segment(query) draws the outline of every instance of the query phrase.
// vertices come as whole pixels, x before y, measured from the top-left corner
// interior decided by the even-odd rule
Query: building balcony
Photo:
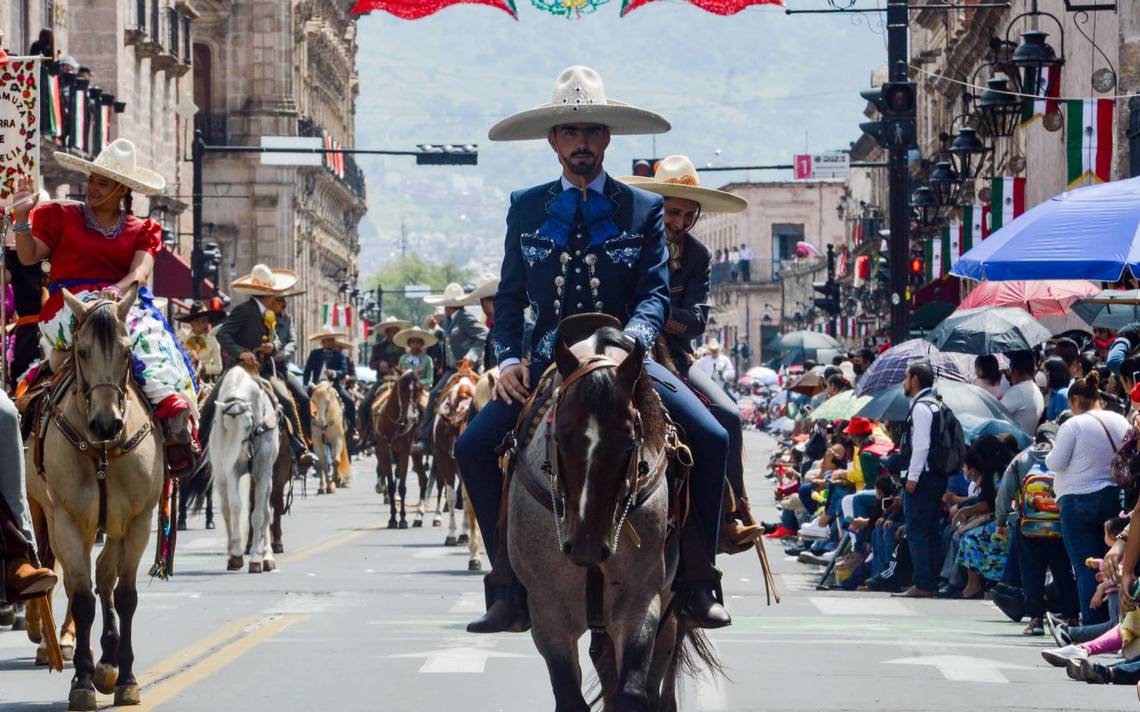
[[[347,189],[356,197],[362,201],[366,200],[366,191],[364,173],[357,165],[352,155],[344,153],[324,153],[323,158],[324,166],[331,176]],[[298,136],[309,137],[317,137],[323,140],[327,148],[335,138],[327,130],[308,119],[302,118],[298,122]]]

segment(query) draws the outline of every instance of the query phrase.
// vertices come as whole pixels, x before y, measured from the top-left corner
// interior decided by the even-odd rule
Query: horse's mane
[[[665,429],[664,410],[659,397],[653,387],[650,375],[644,372],[635,385],[633,396],[634,405],[641,414],[644,437],[655,447],[663,446]],[[613,412],[621,405],[616,380],[616,372],[612,369],[598,369],[577,382],[582,398],[597,412]],[[608,348],[618,348],[628,352],[632,351],[631,341],[619,330],[612,327],[603,327],[595,333],[595,354],[604,354]]]

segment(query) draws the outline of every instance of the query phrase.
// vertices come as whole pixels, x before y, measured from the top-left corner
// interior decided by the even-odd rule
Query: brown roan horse
[[[590,707],[583,695],[577,641],[589,628],[596,631],[590,650],[601,684],[601,698],[607,710],[674,710],[677,676],[694,654],[707,666],[720,669],[701,632],[681,628],[673,614],[673,585],[680,549],[667,535],[671,486],[666,481],[667,468],[684,457],[643,364],[644,352],[639,344],[632,347],[618,329],[606,325],[568,346],[559,334],[556,361],[561,380],[552,409],[521,453],[509,489],[508,543],[510,559],[527,592],[534,643],[546,661],[558,712],[587,712]]]
[[[382,484],[387,494],[390,507],[389,529],[408,529],[406,516],[407,470],[411,459],[420,483],[420,501],[416,509],[415,527],[422,526],[424,497],[427,486],[427,478],[422,454],[412,452],[415,431],[426,408],[427,395],[416,372],[411,370],[401,373],[394,385],[379,396],[373,406],[372,419],[377,458],[377,492],[381,491]],[[398,521],[396,502],[397,495],[400,500]]]
[[[76,318],[71,357],[75,368],[75,383],[54,411],[43,444],[43,481],[37,500],[45,507],[51,547],[63,569],[64,581],[77,631],[69,710],[96,710],[96,690],[114,694],[115,705],[139,704],[140,694],[133,670],[132,623],[137,604],[136,575],[148,542],[164,474],[163,445],[141,396],[130,379],[130,338],[126,325],[128,313],[138,296],[134,285],[121,300],[98,299],[86,304],[64,290],[64,300]],[[102,656],[96,666],[91,649],[91,630],[94,620],[96,591],[102,604]],[[96,565],[93,593],[91,551],[100,528],[106,531],[106,540]],[[168,438],[188,438],[183,422]]]
[[[457,493],[463,491],[454,451],[455,444],[469,421],[470,412],[474,405],[476,386],[473,373],[460,372],[445,396],[441,398],[432,428],[434,460],[433,475],[442,488],[449,511],[449,526],[444,545],[452,547],[465,542],[469,548],[468,570],[476,571],[482,568],[480,556],[482,541],[474,515],[473,509],[469,504],[465,507],[463,517],[464,533],[457,537],[456,516]],[[438,502],[434,522],[441,522]]]

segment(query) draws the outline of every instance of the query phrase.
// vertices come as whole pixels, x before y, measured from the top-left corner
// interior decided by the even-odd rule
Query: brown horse
[[[434,477],[443,489],[449,511],[449,529],[445,541],[445,546],[455,546],[461,543],[467,543],[469,548],[469,571],[481,570],[482,539],[470,505],[465,507],[463,522],[464,535],[457,537],[456,514],[457,493],[462,487],[454,452],[455,443],[467,425],[476,394],[476,384],[471,374],[461,372],[439,404],[433,425],[432,436],[434,455]],[[440,518],[439,507],[437,503],[436,520]]]
[[[422,454],[412,452],[415,432],[427,404],[427,394],[415,371],[404,371],[390,388],[377,398],[372,408],[373,438],[376,445],[378,492],[383,481],[390,508],[389,529],[408,529],[406,514],[407,473],[410,460],[420,482],[420,501],[416,509],[415,527],[422,526],[424,497],[427,485],[427,478]],[[396,503],[397,495],[400,501],[398,521]]]
[[[119,302],[103,298],[85,304],[64,289],[63,298],[76,319],[71,357],[74,368],[74,383],[52,414],[42,447],[44,487],[40,501],[46,513],[52,550],[63,568],[65,586],[76,627],[75,672],[69,698],[70,710],[96,710],[96,690],[114,694],[115,705],[139,704],[140,694],[133,670],[132,623],[137,604],[136,580],[138,567],[147,546],[164,476],[163,444],[141,395],[130,380],[130,338],[125,321],[139,291],[135,284]],[[91,648],[91,628],[96,614],[96,591],[103,606],[102,656],[96,667]],[[106,541],[97,562],[93,583],[91,571],[91,552],[98,530],[106,531]],[[181,441],[189,436],[188,413],[173,433],[166,436]]]
[[[583,696],[577,641],[589,629],[597,630],[590,651],[602,685],[601,697],[607,710],[676,710],[675,687],[679,670],[689,669],[692,654],[715,671],[720,667],[701,632],[682,628],[673,612],[673,584],[680,556],[676,540],[668,537],[671,484],[665,477],[675,454],[683,454],[648,375],[643,372],[644,349],[636,343],[631,349],[621,331],[606,325],[570,347],[559,337],[555,362],[561,379],[552,407],[528,445],[523,446],[509,490],[508,546],[510,559],[527,591],[533,640],[546,661],[558,712],[586,712],[591,708]]]

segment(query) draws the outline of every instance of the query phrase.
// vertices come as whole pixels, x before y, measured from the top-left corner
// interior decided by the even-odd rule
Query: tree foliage
[[[426,317],[435,309],[423,301],[421,296],[405,297],[405,287],[412,285],[425,285],[430,287],[433,293],[441,292],[449,282],[459,283],[468,289],[472,288],[473,276],[470,271],[459,267],[451,262],[439,264],[428,261],[415,254],[401,257],[383,266],[368,282],[369,288],[375,292],[378,287],[382,288],[382,318],[393,316],[421,325]]]

